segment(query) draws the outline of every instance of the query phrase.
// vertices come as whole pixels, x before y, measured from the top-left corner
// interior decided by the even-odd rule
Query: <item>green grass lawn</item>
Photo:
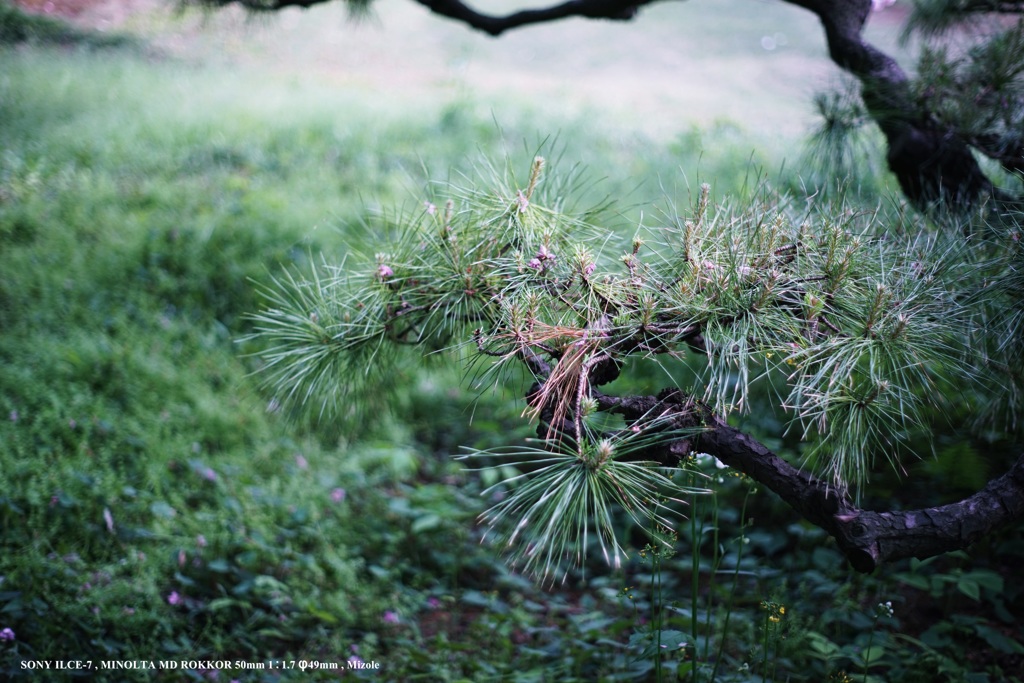
[[[769,55],[818,74],[823,56],[814,24],[761,2],[738,26],[724,26],[738,2],[714,12],[666,5],[637,27],[577,26],[580,42],[614,47],[590,58],[554,49],[555,27],[495,42],[415,12],[382,5],[380,23],[356,29],[330,8],[251,27],[229,12],[201,23],[148,12],[126,16],[119,25],[137,36],[114,47],[92,35],[47,34],[0,46],[0,633],[0,673],[25,680],[65,680],[64,673],[29,671],[26,661],[93,661],[88,680],[155,680],[152,671],[95,671],[100,662],[221,661],[236,665],[217,681],[335,680],[353,656],[382,668],[349,670],[346,677],[393,681],[550,681],[651,680],[650,617],[663,604],[678,642],[664,657],[675,672],[709,660],[719,641],[678,643],[691,619],[687,555],[665,563],[665,599],[651,591],[653,566],[636,561],[617,574],[598,565],[561,587],[542,587],[511,570],[474,524],[487,479],[451,460],[460,446],[489,447],[528,433],[519,397],[462,389],[460,373],[435,363],[396,368],[388,380],[398,391],[380,393],[351,419],[323,422],[292,410],[259,385],[249,315],[260,308],[259,285],[289,269],[307,273],[312,260],[339,263],[350,249],[374,253],[380,213],[423,202],[427,183],[509,158],[525,170],[538,147],[590,169],[583,200],[613,197],[624,207],[607,227],[628,230],[667,193],[684,206],[703,179],[721,196],[752,190],[760,174],[781,185],[797,185],[778,150],[799,148],[801,126],[776,126],[770,139],[738,110],[698,100],[742,63],[775,72],[759,41],[771,20],[790,32],[790,51]],[[739,511],[748,487],[730,479],[682,541],[721,533],[720,566],[743,570],[716,575],[703,559],[700,617],[710,635],[731,612],[718,681],[761,680],[766,599],[790,606],[769,650],[781,680],[839,680],[858,672],[868,634],[874,637],[868,680],[997,680],[1023,650],[1001,618],[1021,600],[996,572],[957,558],[883,578],[851,577],[819,534],[778,510],[764,494],[752,497],[749,509],[784,520],[750,530]],[[899,622],[878,623],[873,607],[888,598],[903,606],[945,604],[948,628],[922,635],[921,618],[907,618],[917,643],[901,640]],[[801,81],[767,89],[765,109],[786,122],[807,109]],[[664,85],[681,77],[703,34],[715,36],[727,56],[699,60],[691,94]],[[628,71],[621,59],[655,37],[667,42],[649,57],[666,61]],[[998,651],[973,670],[952,656],[964,640]],[[159,670],[156,680],[210,680],[208,665]],[[392,52],[391,26],[415,38]],[[27,21],[4,10],[7,27]]]

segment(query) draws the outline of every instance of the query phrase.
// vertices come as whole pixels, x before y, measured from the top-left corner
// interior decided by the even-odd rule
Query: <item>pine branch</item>
[[[874,452],[896,461],[896,445],[924,421],[950,386],[999,396],[1020,386],[996,365],[1019,371],[1019,320],[1004,313],[1018,310],[1019,275],[1016,234],[965,243],[963,235],[873,238],[871,224],[840,206],[794,221],[778,198],[734,208],[712,206],[705,186],[686,220],[672,209],[666,224],[639,231],[617,265],[586,248],[604,229],[596,214],[555,210],[566,195],[556,177],[540,179],[543,160],[537,157],[525,185],[509,174],[488,191],[456,188],[442,213],[433,202],[387,226],[397,239],[374,241],[385,251],[327,271],[334,277],[279,281],[267,290],[267,308],[254,318],[268,378],[279,393],[302,401],[355,388],[376,391],[365,370],[382,364],[381,351],[406,343],[427,354],[462,346],[498,380],[521,381],[523,363],[533,379],[525,399],[545,448],[516,451],[532,462],[543,461],[541,484],[529,478],[494,513],[495,522],[517,516],[516,529],[545,547],[542,555],[522,555],[524,563],[547,573],[567,550],[583,551],[589,515],[596,515],[608,557],[620,556],[608,507],[620,503],[638,520],[661,514],[644,501],[669,489],[657,471],[677,468],[692,451],[706,451],[775,491],[804,517],[834,536],[853,564],[863,572],[899,557],[931,555],[967,545],[983,534],[1021,516],[1022,465],[972,498],[954,505],[909,513],[862,511],[845,493],[866,479]],[[749,436],[729,427],[723,416],[750,408],[751,384],[769,374],[788,418],[816,441],[823,472],[817,475],[790,465]],[[697,348],[703,356],[702,388],[687,396],[674,388],[656,396],[608,396],[600,388],[616,380],[629,358],[673,359]],[[610,432],[595,411],[625,416],[628,429]],[[1020,412],[1018,403],[1006,402],[1011,417]]]
[[[913,8],[908,18],[902,39],[906,41],[914,32],[926,37],[936,37],[955,28],[989,15],[1009,15],[1024,14],[1024,3],[1016,0],[920,0],[913,3]]]
[[[803,517],[831,534],[856,571],[867,573],[885,563],[911,557],[921,559],[965,548],[986,535],[1024,518],[1024,454],[1006,474],[990,482],[979,492],[963,500],[936,507],[909,511],[871,511],[858,508],[838,489],[789,464],[750,436],[728,425],[677,391],[668,391],[659,396],[596,397],[602,409],[622,415],[629,421],[642,421],[656,414],[667,424],[691,425],[699,418],[706,429],[684,439],[662,444],[654,451],[644,451],[644,458],[653,458],[666,467],[677,466],[681,456],[691,449],[707,453],[771,489]]]
[[[475,10],[459,0],[413,0],[436,14],[459,21],[493,36],[497,36],[511,29],[573,17],[627,21],[635,17],[640,8],[659,0],[570,0],[564,3],[543,8],[520,10],[507,15],[486,14]],[[251,11],[270,12],[292,7],[307,8],[334,0],[184,0],[190,2],[212,6],[223,6],[236,3]],[[355,13],[365,12],[372,0],[346,0]]]
[[[182,0],[183,5],[197,5],[215,8],[236,4],[252,12],[275,12],[289,7],[308,8],[321,4],[325,4],[335,0]],[[353,5],[358,5],[364,8],[370,0],[345,0]]]
[[[545,23],[569,17],[578,17],[626,21],[632,19],[641,7],[652,3],[658,0],[571,0],[561,4],[543,8],[518,11],[504,16],[483,14],[471,8],[458,0],[414,0],[435,13],[460,21],[493,36],[498,36],[508,30],[532,24]]]

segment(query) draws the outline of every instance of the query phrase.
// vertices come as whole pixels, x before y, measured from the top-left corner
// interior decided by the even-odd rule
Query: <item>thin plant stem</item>
[[[862,683],[867,683],[868,676],[869,662],[868,658],[870,655],[879,617],[877,613],[872,623],[872,628],[869,637],[867,645],[862,656],[863,662],[862,679]]]
[[[691,534],[691,634],[693,645],[694,659],[696,659],[698,636],[698,604],[699,582],[700,556],[702,526],[698,529],[697,521],[699,501],[695,494],[692,499],[692,511],[690,516]],[[691,679],[696,683],[697,679],[697,662],[694,660]],[[696,484],[695,477],[693,483]]]
[[[723,556],[719,553],[719,524],[717,500],[712,493],[712,508],[713,540],[711,569],[709,574],[708,593],[705,612],[708,632],[705,639],[703,659],[708,662],[710,654],[710,630],[712,622],[713,593],[715,586],[715,578]]]
[[[774,650],[774,654],[772,660],[772,680],[777,679],[777,672],[780,644],[781,642],[780,631],[782,627],[780,622],[776,621],[774,627],[775,631],[773,640]]]
[[[766,611],[764,623],[764,634],[762,660],[762,683],[767,682],[768,664],[769,631],[770,625],[770,612]]]
[[[651,579],[652,591],[652,625],[655,629],[655,676],[658,683],[662,681],[661,641],[662,631],[661,588],[660,573],[661,569],[660,562],[660,554],[657,546],[652,546],[652,575]]]
[[[711,676],[710,683],[714,682],[724,655],[724,649],[728,636],[729,624],[738,584],[738,577],[742,561],[746,522],[746,510],[750,492],[749,487],[741,504],[740,525],[740,536],[736,564],[733,574],[732,588],[731,588],[717,654]]]

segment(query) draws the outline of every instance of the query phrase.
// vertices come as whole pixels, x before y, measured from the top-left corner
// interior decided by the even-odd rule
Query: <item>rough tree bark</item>
[[[627,422],[649,420],[651,415],[675,416],[675,428],[703,426],[704,430],[692,439],[670,441],[660,448],[643,455],[673,467],[692,450],[707,453],[771,489],[806,519],[830,534],[856,570],[867,573],[884,563],[910,557],[924,558],[964,548],[997,529],[1024,517],[1024,454],[1006,474],[989,482],[982,490],[963,500],[941,506],[917,510],[879,512],[860,509],[834,487],[793,466],[748,435],[731,427],[676,390],[668,390],[659,396],[597,397],[602,409],[623,415]]]

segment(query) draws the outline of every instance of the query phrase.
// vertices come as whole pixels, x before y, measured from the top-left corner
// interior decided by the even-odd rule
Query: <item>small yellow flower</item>
[[[762,609],[768,610],[768,620],[773,623],[779,623],[785,613],[785,607],[782,605],[773,601],[762,601],[761,605]]]

